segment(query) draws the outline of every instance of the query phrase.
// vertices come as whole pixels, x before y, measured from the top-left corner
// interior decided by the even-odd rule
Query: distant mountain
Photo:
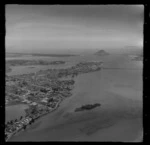
[[[94,54],[100,56],[109,55],[109,53],[103,50],[100,50]]]

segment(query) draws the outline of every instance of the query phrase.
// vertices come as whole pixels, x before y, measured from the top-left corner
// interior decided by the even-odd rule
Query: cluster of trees
[[[41,88],[40,91],[44,93],[47,93],[49,91],[47,89],[43,88]]]
[[[101,104],[97,103],[93,104],[90,104],[84,105],[80,107],[75,109],[75,112],[78,111],[88,110],[93,109],[96,107],[101,106]]]
[[[29,85],[27,84],[29,83],[25,81],[27,80],[23,80],[19,82],[20,84],[19,83],[20,87],[22,87]]]
[[[11,120],[7,122],[5,127],[7,128],[9,126],[14,124],[14,123],[19,121],[23,119],[23,116],[21,116],[20,119]],[[29,124],[32,125],[30,124],[34,123],[35,119],[33,117]],[[28,125],[23,124],[23,129],[25,130],[27,126]]]
[[[23,116],[22,116],[18,119],[11,120],[6,123],[6,127],[10,125],[13,125],[14,123],[19,121],[23,119]]]
[[[38,113],[38,109],[37,106],[30,106],[29,108],[25,110],[26,114],[26,116],[34,115]]]
[[[35,119],[33,117],[32,119],[29,123],[30,126],[33,122],[34,124]],[[26,124],[23,124],[23,129],[25,130],[27,126]]]
[[[52,89],[54,93],[59,91],[60,88],[58,87],[52,87]]]

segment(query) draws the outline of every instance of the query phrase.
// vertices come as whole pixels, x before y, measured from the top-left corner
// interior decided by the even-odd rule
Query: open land
[[[50,65],[56,65],[65,64],[65,61],[51,61],[37,60],[29,60],[17,59],[13,59],[11,60],[7,60],[6,63],[6,73],[11,72],[12,71],[12,67],[17,66],[25,66],[23,67],[28,66],[30,67],[28,68],[35,68],[32,66],[36,66],[39,65],[37,66],[43,65],[41,66]]]

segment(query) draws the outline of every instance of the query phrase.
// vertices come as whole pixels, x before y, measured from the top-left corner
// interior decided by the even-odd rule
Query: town
[[[102,62],[80,62],[74,66],[64,69],[55,69],[41,70],[37,72],[28,74],[17,75],[11,76],[6,75],[6,85],[5,100],[6,106],[10,105],[21,104],[26,104],[29,106],[28,107],[25,111],[26,115],[24,116],[20,116],[20,118],[6,122],[5,127],[5,135],[6,141],[13,135],[19,132],[24,130],[30,125],[37,119],[42,116],[47,114],[55,110],[65,98],[71,97],[72,93],[73,92],[71,92],[74,87],[75,82],[74,77],[75,77],[82,73],[86,73],[90,72],[99,71],[101,68]]]

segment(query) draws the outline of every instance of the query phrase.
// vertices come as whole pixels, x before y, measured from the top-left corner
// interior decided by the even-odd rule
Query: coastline
[[[47,112],[43,114],[41,116],[38,116],[38,117],[34,118],[36,122],[38,119],[42,118],[44,116],[55,111],[59,107],[60,104],[66,98],[60,99],[60,101],[57,103],[57,105],[55,106],[55,108],[52,109],[50,112]],[[21,128],[12,133],[11,135],[8,137],[8,139],[6,140],[6,142],[9,141],[11,139],[11,137],[13,137],[14,135],[21,133],[23,131],[24,131],[23,128]],[[27,127],[29,127],[30,125],[28,122]],[[31,124],[32,125],[32,124]],[[29,126],[28,125],[29,125]]]
[[[138,93],[138,97],[134,92],[137,92],[137,90],[141,89],[139,74],[141,75],[141,73],[134,70],[133,71],[127,68],[126,70],[120,70],[112,69],[108,70],[102,69],[102,71],[98,72],[83,74],[79,75],[79,79],[77,76],[78,83],[76,85],[73,95],[65,100],[61,108],[57,107],[56,112],[51,114],[43,115],[44,118],[40,117],[36,121],[41,118],[43,118],[37,122],[42,121],[39,128],[39,124],[35,130],[28,130],[24,133],[11,140],[17,141],[26,140],[32,141],[35,140],[43,141],[46,140],[54,141],[59,140],[57,141],[64,140],[70,140],[74,141],[83,140],[81,141],[87,140],[91,141],[97,140],[114,139],[118,139],[119,136],[122,140],[126,139],[127,141],[131,139],[130,135],[132,136],[136,136],[138,132],[135,131],[140,127],[141,123],[134,125],[137,121],[136,120],[136,113],[139,117],[138,108],[136,107],[141,106],[139,101],[139,103],[130,102],[138,98],[141,102],[141,94]],[[108,117],[114,116],[116,114],[118,117],[126,112],[128,113],[124,122],[118,124],[111,127],[101,129],[98,131],[97,128],[95,127],[101,128],[102,124],[100,119],[104,120],[105,116],[99,116],[99,119],[92,122],[92,119],[90,125],[91,125],[89,129],[85,128],[85,132],[89,130],[97,130],[97,133],[95,132],[87,137],[86,135],[82,134],[80,138],[77,130],[78,125],[84,127],[82,126],[87,124],[86,120],[90,119],[94,114],[96,115],[94,110],[89,113],[91,111],[88,111],[89,115],[85,116],[81,112],[81,116],[76,116],[72,111],[78,106],[85,104],[91,103],[95,103],[97,101],[102,102],[102,107],[99,113],[103,112],[103,108],[108,109],[109,114]],[[68,117],[65,118],[65,122],[64,123],[62,117],[66,115],[66,117],[68,112]],[[123,128],[126,129],[125,134],[121,131]],[[132,119],[136,121],[128,121],[128,118]],[[117,91],[113,91],[115,87]],[[131,108],[133,103],[133,106],[136,108]],[[110,112],[114,109],[113,113]],[[131,99],[133,100],[129,100],[129,96]],[[130,129],[133,125],[134,127]],[[54,130],[56,126],[56,131]],[[65,108],[63,111],[63,107]],[[95,125],[99,123],[99,125]]]

